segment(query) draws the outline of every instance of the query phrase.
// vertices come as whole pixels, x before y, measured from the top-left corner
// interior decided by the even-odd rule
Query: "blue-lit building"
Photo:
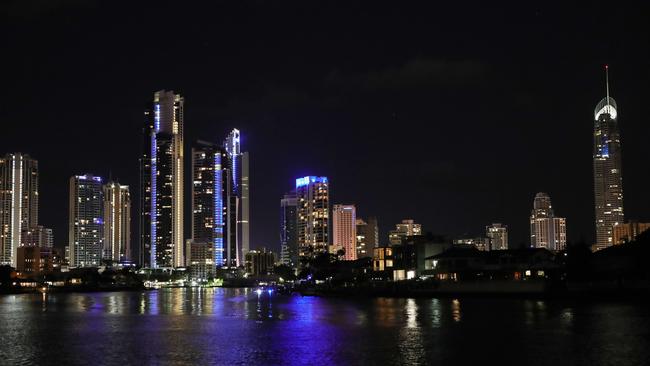
[[[219,145],[203,141],[197,141],[192,150],[192,239],[194,243],[211,243],[214,266],[231,268],[242,266],[244,261],[244,251],[248,250],[244,245],[244,239],[248,239],[248,198],[247,154],[242,154],[240,150],[240,140],[239,131],[235,129],[228,136],[223,145]]]
[[[104,227],[103,216],[103,194],[101,177],[86,174],[70,177],[69,190],[70,195],[69,208],[69,249],[70,255],[69,264],[73,267],[92,267],[101,265],[103,245],[103,231]]]
[[[157,268],[164,267],[181,267],[185,265],[184,250],[183,220],[184,194],[183,188],[184,174],[184,154],[183,129],[184,99],[172,91],[161,90],[155,93],[152,108],[145,112],[144,142],[140,166],[140,264],[145,267]]]
[[[298,251],[300,256],[313,256],[320,253],[324,253],[328,252],[329,244],[329,227],[330,219],[329,215],[330,211],[329,206],[329,183],[327,177],[305,176],[296,180],[297,218],[297,235]]]
[[[233,229],[228,223],[228,187],[231,183],[229,171],[229,162],[226,151],[219,146],[208,142],[198,141],[192,149],[192,239],[194,243],[209,243],[212,249],[210,252],[213,257],[211,263],[213,272],[217,266],[224,266],[228,261],[228,235]]]
[[[243,260],[245,255],[250,249],[250,208],[249,163],[249,153],[241,151],[241,145],[242,139],[239,129],[233,129],[227,136],[222,144],[227,156],[230,177],[229,179],[230,183],[227,188],[230,189],[228,205],[228,215],[227,219],[234,229],[229,235],[227,252],[228,266],[238,266],[243,265]]]

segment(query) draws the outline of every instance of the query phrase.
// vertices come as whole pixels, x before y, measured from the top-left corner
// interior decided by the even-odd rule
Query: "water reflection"
[[[647,331],[650,327],[650,312],[646,306],[509,299],[411,299],[389,298],[363,299],[335,299],[256,293],[253,289],[189,288],[134,292],[85,293],[60,293],[0,296],[0,352],[3,364],[94,364],[100,352],[102,364],[131,364],[136,360],[143,364],[412,364],[443,363],[447,360],[463,364],[478,364],[494,358],[505,364],[596,364],[605,359],[610,364],[627,364],[650,359],[650,351],[647,346]],[[504,343],[508,345],[508,353],[502,352]],[[549,360],[549,349],[553,350],[553,360]]]
[[[459,322],[461,319],[461,314],[460,301],[457,299],[453,299],[451,305],[452,314],[452,318],[455,322]]]
[[[399,349],[402,362],[406,364],[421,364],[425,363],[425,352],[423,339],[423,335],[421,331],[418,316],[418,305],[415,299],[406,299],[404,310],[406,319],[405,327],[402,327],[400,332]]]

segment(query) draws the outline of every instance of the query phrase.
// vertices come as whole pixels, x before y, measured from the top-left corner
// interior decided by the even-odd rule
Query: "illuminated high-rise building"
[[[229,266],[238,266],[243,264],[244,254],[250,250],[250,202],[249,167],[249,154],[241,151],[241,135],[239,129],[233,129],[227,136],[223,143],[223,147],[226,151],[229,164],[230,176],[230,183],[228,186],[231,191],[229,195],[229,219],[234,222],[233,228],[235,228],[234,237],[229,241],[231,254],[228,256],[232,258],[229,262]]]
[[[594,247],[595,251],[614,245],[613,227],[624,222],[621,150],[621,141],[617,119],[618,115],[616,101],[609,96],[608,70],[606,66],[606,96],[597,105],[594,111],[594,135],[593,158],[595,207],[596,241]]]
[[[16,153],[6,155],[0,159],[0,264],[16,267],[17,263],[17,251],[21,243],[21,235],[24,230],[30,230],[38,225],[38,162],[25,154]]]
[[[151,227],[152,223],[151,218],[152,211],[151,202],[152,197],[151,192],[152,175],[151,166],[152,162],[151,160],[152,134],[154,130],[154,122],[151,109],[144,112],[144,125],[142,131],[142,149],[139,161],[139,223],[138,227],[140,236],[139,240],[137,261],[140,266],[147,268],[151,268]]]
[[[554,251],[559,251],[565,249],[566,245],[566,218],[555,217],[550,198],[546,193],[540,192],[535,195],[533,209],[531,213],[530,220],[531,247],[536,248],[545,248]]]
[[[241,195],[241,215],[238,224],[239,229],[241,233],[241,242],[242,254],[241,259],[250,249],[250,175],[249,164],[250,166],[249,153],[243,151],[242,156]]]
[[[103,259],[111,260],[115,262],[131,261],[131,203],[129,187],[115,182],[109,182],[103,186],[104,226],[103,253]]]
[[[280,233],[281,255],[280,262],[283,264],[294,267],[298,265],[297,224],[297,200],[295,192],[292,192],[284,195],[280,202]]]
[[[392,245],[397,245],[401,244],[403,239],[404,239],[408,236],[413,236],[422,235],[422,229],[421,224],[417,224],[411,219],[404,219],[400,224],[396,224],[396,229],[389,232],[389,243]]]
[[[297,215],[297,235],[299,256],[313,256],[320,253],[327,253],[329,244],[329,185],[327,177],[308,176],[296,179]]]
[[[141,230],[141,251],[140,258],[144,266],[155,268],[164,267],[180,267],[185,265],[184,256],[183,217],[184,197],[183,185],[184,173],[184,152],[183,131],[184,99],[172,91],[161,90],[155,93],[152,109],[145,113],[146,122],[145,129],[146,137],[142,157],[140,161],[141,187],[141,216],[140,220]]]
[[[333,238],[332,245],[330,248],[330,252],[335,254],[340,250],[344,250],[344,260],[357,260],[357,242],[356,219],[356,210],[354,205],[347,205],[337,204],[333,206],[332,215],[332,240]]]
[[[500,223],[494,223],[486,227],[486,236],[490,241],[490,250],[508,250],[508,233],[507,226]]]
[[[236,251],[230,249],[235,245],[232,241],[236,239],[236,226],[228,204],[231,200],[232,186],[231,173],[229,167],[230,163],[225,150],[218,145],[202,141],[198,141],[192,149],[192,237],[193,243],[210,243],[213,257],[210,262],[213,267],[229,266],[236,262]]]
[[[69,233],[70,267],[94,267],[101,265],[103,242],[103,200],[102,181],[101,177],[86,174],[71,177],[69,184]]]

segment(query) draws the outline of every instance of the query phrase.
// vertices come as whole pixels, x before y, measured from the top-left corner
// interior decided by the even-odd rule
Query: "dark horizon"
[[[94,173],[132,187],[133,248],[138,245],[138,164],[144,110],[158,89],[175,90],[185,98],[186,173],[190,170],[189,150],[198,139],[220,143],[232,127],[242,131],[242,150],[251,153],[251,248],[265,246],[279,252],[279,201],[301,175],[326,175],[331,183],[332,203],[356,203],[359,217],[378,216],[381,243],[387,242],[387,231],[402,219],[414,218],[426,231],[451,237],[484,235],[485,226],[495,221],[509,225],[510,247],[529,242],[529,217],[536,192],[548,192],[557,216],[566,217],[569,242],[593,242],[595,236],[592,163],[594,106],[605,96],[604,64],[610,65],[610,94],[618,103],[622,144],[625,219],[650,220],[649,170],[650,151],[643,147],[650,128],[645,121],[645,91],[650,83],[648,4],[617,5],[601,2],[585,7],[563,4],[501,6],[409,5],[398,10],[380,4],[282,3],[262,2],[212,5],[148,3],[111,6],[98,2],[12,2],[3,6],[7,81],[0,102],[0,118],[7,127],[0,136],[1,154],[21,151],[40,161],[40,224],[54,229],[55,246],[67,245],[68,179],[75,174]]]

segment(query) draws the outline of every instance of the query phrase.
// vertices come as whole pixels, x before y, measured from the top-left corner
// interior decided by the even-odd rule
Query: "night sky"
[[[194,139],[221,141],[233,126],[243,131],[243,149],[251,152],[252,246],[279,249],[279,199],[302,175],[326,175],[331,181],[332,203],[355,203],[360,216],[378,215],[382,242],[387,242],[387,231],[403,218],[412,218],[423,224],[423,230],[450,236],[483,234],[485,225],[501,221],[509,226],[511,247],[529,241],[529,217],[535,192],[549,192],[557,215],[566,217],[569,241],[594,240],[592,157],[593,108],[605,94],[603,64],[610,64],[611,95],[617,100],[622,134],[624,202],[626,219],[650,220],[649,119],[646,112],[650,77],[650,12],[647,3],[627,7],[617,2],[588,3],[583,6],[537,1],[485,7],[467,2],[430,2],[424,4],[312,1],[233,1],[208,7],[177,2],[3,1],[0,28],[2,40],[2,98],[0,102],[0,154],[21,151],[40,160],[41,225],[53,227],[56,246],[67,245],[68,178],[86,172],[113,177],[132,187],[134,242],[137,246],[138,159],[140,152],[142,113],[157,89],[171,89],[185,96],[186,157]]]

